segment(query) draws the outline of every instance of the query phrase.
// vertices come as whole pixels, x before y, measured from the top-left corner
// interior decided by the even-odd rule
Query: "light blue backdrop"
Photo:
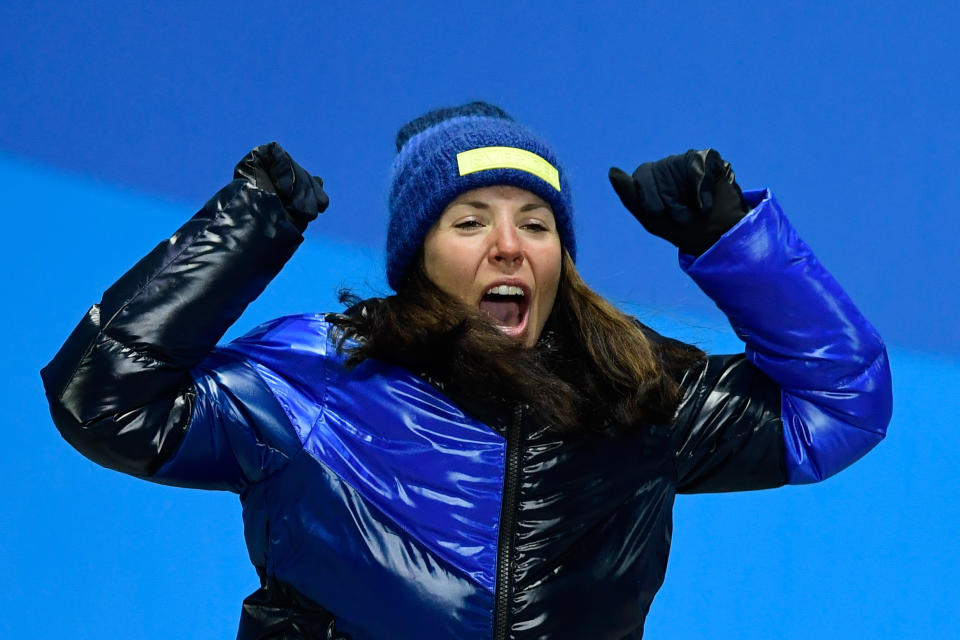
[[[735,10],[711,3],[614,3],[586,10],[577,3],[482,4],[454,11],[448,3],[407,3],[390,8],[364,3],[166,5],[11,3],[0,7],[0,157],[7,245],[0,255],[4,278],[0,396],[8,406],[0,481],[11,491],[0,516],[0,638],[229,638],[234,634],[241,599],[258,585],[243,548],[236,497],[153,486],[93,466],[62,442],[49,420],[38,373],[82,314],[117,276],[182,222],[228,179],[233,165],[252,145],[277,138],[307,167],[324,177],[333,203],[292,262],[228,335],[280,314],[334,309],[334,289],[344,283],[364,294],[383,293],[384,188],[396,128],[428,108],[480,98],[499,103],[555,143],[574,180],[581,268],[589,282],[660,330],[718,351],[740,350],[721,316],[680,273],[671,247],[647,234],[620,206],[605,180],[610,163],[626,167],[691,147],[716,146],[732,161],[743,186],[773,188],[793,222],[891,344],[896,410],[887,440],[860,464],[821,485],[750,494],[680,498],[668,578],[648,618],[648,638],[866,638],[951,637],[960,625],[960,611],[949,594],[959,575],[955,421],[960,414],[960,291],[957,274],[959,132],[956,121],[958,59],[946,39],[960,24],[957,9],[933,4],[837,3],[748,3]]]

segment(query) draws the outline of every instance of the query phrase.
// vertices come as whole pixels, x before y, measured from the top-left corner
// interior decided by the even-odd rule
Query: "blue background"
[[[622,208],[605,179],[611,163],[625,168],[689,148],[716,147],[733,163],[741,186],[772,188],[793,222],[891,346],[896,410],[887,440],[859,464],[821,485],[759,493],[679,498],[668,576],[648,618],[648,638],[865,638],[952,637],[960,625],[960,611],[950,593],[959,572],[955,417],[960,416],[960,290],[957,274],[960,58],[950,40],[960,26],[960,9],[950,3],[684,3],[610,2],[592,8],[568,1],[497,3],[247,3],[6,3],[0,6],[0,174],[4,183],[3,312],[0,395],[7,407],[0,481],[9,491],[0,519],[0,638],[228,638],[234,636],[241,599],[258,585],[245,554],[236,497],[149,485],[94,466],[60,440],[48,416],[38,373],[85,311],[110,283],[229,180],[233,164],[252,146],[275,139],[326,182],[333,203],[297,256],[227,336],[280,314],[335,309],[334,289],[346,283],[363,295],[384,294],[385,183],[397,128],[429,108],[481,98],[499,104],[553,143],[573,178],[581,269],[590,284],[658,329],[719,352],[741,349],[722,317],[680,272],[673,248],[648,234]]]

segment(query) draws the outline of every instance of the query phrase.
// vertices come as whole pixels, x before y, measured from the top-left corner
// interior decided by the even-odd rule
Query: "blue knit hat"
[[[562,245],[575,260],[576,248],[572,220],[572,204],[567,179],[551,148],[497,107],[481,101],[432,111],[410,122],[399,131],[396,142],[398,154],[392,166],[387,241],[387,275],[390,286],[396,290],[430,229],[450,202],[463,192],[487,186],[510,185],[530,191],[545,200],[552,208]]]

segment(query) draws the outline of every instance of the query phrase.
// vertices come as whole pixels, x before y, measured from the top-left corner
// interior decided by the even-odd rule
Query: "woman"
[[[647,229],[679,246],[683,267],[726,314],[746,345],[745,355],[708,357],[692,347],[664,338],[614,309],[579,280],[568,182],[551,149],[495,106],[475,103],[428,113],[400,130],[392,176],[386,274],[396,296],[353,303],[346,313],[279,318],[220,349],[215,342],[293,254],[308,223],[328,206],[322,186],[275,144],[257,148],[238,165],[234,181],[114,285],[90,311],[43,374],[54,420],[71,444],[100,464],[161,483],[235,491],[241,495],[247,546],[263,587],[245,601],[239,635],[243,638],[640,638],[647,610],[665,575],[674,494],[742,490],[818,481],[849,465],[882,439],[891,410],[889,370],[882,341],[794,232],[768,191],[742,194],[729,167],[715,151],[692,152],[641,165],[632,176],[613,168],[609,179],[626,206]]]

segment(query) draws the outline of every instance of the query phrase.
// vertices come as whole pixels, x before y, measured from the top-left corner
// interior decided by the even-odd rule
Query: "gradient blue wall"
[[[11,4],[0,7],[0,151],[5,230],[0,397],[8,406],[0,481],[11,490],[0,516],[0,638],[232,638],[242,598],[258,585],[244,553],[236,497],[153,486],[93,466],[60,441],[47,413],[38,373],[82,314],[119,274],[181,223],[230,177],[232,166],[252,145],[276,138],[330,187],[331,210],[308,231],[308,243],[227,337],[280,314],[335,309],[334,290],[343,283],[369,295],[383,293],[384,188],[394,132],[404,121],[431,107],[482,98],[499,103],[555,143],[574,178],[581,270],[597,288],[660,330],[720,352],[740,349],[722,317],[679,271],[673,249],[645,232],[621,207],[604,179],[609,164],[632,165],[691,147],[716,146],[732,161],[743,186],[773,188],[796,226],[889,341],[894,372],[895,414],[887,440],[860,464],[821,485],[748,494],[680,498],[667,582],[654,604],[648,624],[649,638],[867,638],[950,637],[960,625],[960,613],[949,595],[959,573],[955,422],[960,413],[960,292],[957,271],[959,137],[956,119],[958,59],[946,39],[960,24],[958,9],[914,2],[909,9],[877,2],[742,5],[736,10],[701,1],[668,10],[654,3],[614,3],[586,11],[575,2],[480,5],[454,12],[446,3],[365,4],[171,4],[154,9],[117,3]]]

